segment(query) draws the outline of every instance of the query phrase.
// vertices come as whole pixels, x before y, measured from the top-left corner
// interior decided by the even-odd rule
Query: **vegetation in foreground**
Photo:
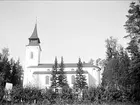
[[[128,19],[124,25],[128,34],[125,38],[129,38],[130,42],[128,43],[128,47],[125,49],[117,43],[117,40],[112,37],[106,40],[106,46],[107,50],[106,52],[107,56],[106,59],[102,60],[98,63],[104,68],[102,82],[101,86],[96,88],[92,87],[87,87],[85,82],[85,78],[82,78],[82,83],[78,77],[79,75],[82,77],[82,64],[80,60],[78,65],[76,81],[74,88],[72,89],[67,85],[66,81],[62,82],[64,78],[66,80],[64,73],[64,66],[62,61],[60,70],[58,70],[57,66],[57,59],[53,67],[53,71],[52,75],[53,79],[51,89],[42,90],[35,88],[28,88],[30,87],[23,88],[21,85],[22,81],[21,76],[22,78],[22,69],[18,62],[16,62],[13,60],[8,60],[7,56],[8,56],[7,50],[3,50],[3,52],[0,56],[0,103],[1,105],[5,103],[4,96],[10,97],[11,103],[8,103],[13,105],[17,103],[17,105],[21,104],[22,105],[36,104],[39,105],[48,105],[52,104],[57,105],[64,105],[68,104],[73,105],[124,105],[139,105],[140,99],[140,63],[140,4],[136,4],[135,2],[131,2],[127,17]],[[9,95],[10,96],[6,95],[7,91],[4,91],[4,87],[6,82],[11,82],[14,86]],[[62,90],[60,92],[54,91],[60,86]]]

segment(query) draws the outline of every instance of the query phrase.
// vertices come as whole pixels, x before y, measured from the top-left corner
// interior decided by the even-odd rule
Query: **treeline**
[[[137,3],[133,2],[130,4],[130,8],[128,11],[128,15],[126,15],[126,16],[128,20],[126,21],[124,26],[128,34],[128,35],[123,38],[129,38],[129,43],[125,50],[121,45],[118,44],[116,39],[112,37],[106,40],[107,56],[107,57],[104,63],[104,69],[102,81],[102,86],[106,89],[113,88],[123,91],[127,96],[129,100],[134,101],[140,101],[140,60],[140,4],[135,4]]]
[[[18,85],[22,86],[22,82],[23,70],[21,64],[20,66],[20,62],[19,60],[15,61],[13,58],[9,59],[9,50],[8,48],[4,48],[3,50],[2,48],[2,53],[0,53],[0,99],[1,101],[5,93],[4,92],[5,87],[6,83],[11,83],[14,85],[12,86],[16,86]]]
[[[101,105],[104,103],[128,102],[128,98],[127,94],[123,94],[126,93],[122,90],[118,90],[114,88],[110,89],[106,89],[102,87],[94,88],[96,87],[91,87],[84,89],[83,88],[82,94],[77,93],[74,89],[67,87],[63,87],[61,92],[56,92],[51,88],[43,90],[35,88],[28,87],[24,88],[20,87],[14,87],[10,93],[11,99],[12,104],[19,103],[26,104],[30,105],[30,104],[34,103],[34,105],[70,105],[85,105],[89,104],[91,105],[92,103],[97,105]]]

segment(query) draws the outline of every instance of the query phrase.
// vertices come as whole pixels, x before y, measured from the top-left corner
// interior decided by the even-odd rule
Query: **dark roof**
[[[49,71],[37,71],[33,72],[33,74],[51,74],[53,72]],[[76,71],[65,71],[65,74],[76,74]],[[89,72],[85,71],[83,72],[87,74]]]
[[[34,30],[30,38],[30,39],[34,39],[38,38],[37,28],[37,24],[35,24]]]
[[[30,38],[29,37],[30,42],[32,40],[36,40],[38,44],[39,42],[40,44],[40,39],[38,37],[37,29],[37,25],[36,23],[32,34]],[[31,44],[35,44],[33,43],[28,43]]]
[[[30,66],[27,68],[53,68],[51,67],[55,64],[40,64],[37,66]],[[77,63],[66,63],[63,65],[67,68],[70,68],[75,67],[73,68],[77,67]],[[83,63],[83,67],[88,67],[86,68],[90,67],[94,67],[100,69],[99,67],[89,63]]]

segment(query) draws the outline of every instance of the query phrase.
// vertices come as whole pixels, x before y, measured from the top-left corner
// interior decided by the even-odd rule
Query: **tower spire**
[[[39,45],[40,41],[39,37],[38,39],[37,26],[37,22],[36,22],[33,32],[29,39],[29,45]]]

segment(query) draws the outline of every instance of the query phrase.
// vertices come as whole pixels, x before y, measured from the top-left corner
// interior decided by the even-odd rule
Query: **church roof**
[[[37,25],[36,23],[32,34],[29,39],[30,41],[33,40],[37,40],[38,43],[40,43],[40,39],[38,37],[37,29]],[[34,43],[29,43],[32,44]],[[36,43],[35,42],[35,44],[36,44]]]
[[[33,72],[33,74],[51,74],[53,72],[49,71],[37,71]],[[65,71],[65,74],[76,74],[76,71]],[[85,71],[83,72],[86,74],[89,72]]]
[[[34,39],[38,38],[37,28],[37,24],[36,23],[32,34],[30,38],[30,39]]]
[[[53,68],[51,67],[55,64],[40,64],[37,66],[30,66],[27,68]],[[65,68],[76,68],[77,67],[77,63],[64,63]],[[83,63],[83,67],[88,67],[86,68],[90,67],[94,67],[100,69],[99,67],[89,63]]]

